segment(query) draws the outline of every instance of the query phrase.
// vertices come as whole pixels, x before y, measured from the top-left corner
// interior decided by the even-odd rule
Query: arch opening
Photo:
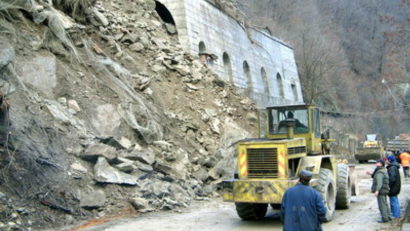
[[[280,97],[284,98],[284,91],[282,79],[281,75],[278,72],[276,78],[277,79],[277,83],[280,96]]]
[[[243,64],[243,71],[245,75],[247,84],[247,92],[250,93],[252,91],[253,87],[252,77],[251,74],[249,65],[247,61],[244,61]]]
[[[200,61],[204,64],[211,66],[214,64],[214,60],[215,60],[218,58],[214,55],[209,53],[207,50],[205,43],[202,41],[200,41],[198,45],[198,54],[200,58]]]
[[[262,67],[261,70],[261,76],[264,86],[264,92],[268,97],[270,94],[269,83],[266,71],[264,67]]]
[[[294,99],[296,101],[300,100],[298,98],[297,89],[295,84],[291,84],[291,88],[293,93]]]
[[[223,63],[225,72],[225,76],[226,74],[228,80],[233,84],[234,82],[232,72],[232,67],[229,55],[225,52],[223,54]]]
[[[198,45],[198,50],[200,55],[206,53],[206,47],[204,42],[202,41],[200,41]]]
[[[158,1],[155,1],[156,5],[155,9],[158,14],[162,20],[166,23],[173,24],[171,25],[176,25],[173,17],[171,13],[167,8],[167,7]]]

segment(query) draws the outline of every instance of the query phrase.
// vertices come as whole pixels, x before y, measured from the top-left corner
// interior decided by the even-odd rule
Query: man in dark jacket
[[[290,188],[286,191],[282,200],[281,209],[282,220],[284,224],[283,231],[322,231],[321,224],[324,220],[326,215],[326,210],[321,195],[315,190],[308,185],[312,177],[312,173],[303,169],[300,175],[300,179],[298,184]]]
[[[388,195],[390,200],[390,206],[393,218],[400,218],[400,207],[398,197],[399,192],[400,194],[401,186],[401,179],[399,171],[400,165],[396,160],[395,156],[392,155],[387,157],[387,169],[389,177],[389,184],[390,190]]]
[[[373,182],[372,186],[371,191],[377,198],[379,210],[382,217],[382,220],[378,221],[379,223],[383,223],[387,222],[391,220],[390,215],[390,209],[387,202],[387,196],[390,190],[389,185],[389,179],[387,171],[385,167],[385,162],[382,160],[378,160],[376,163],[376,168],[372,174]]]

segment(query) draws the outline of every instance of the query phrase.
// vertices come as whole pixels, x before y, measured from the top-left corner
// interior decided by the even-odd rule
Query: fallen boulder
[[[131,175],[121,172],[118,170],[109,165],[108,161],[103,157],[99,157],[97,162],[95,166],[94,167],[94,178],[97,182],[102,183],[124,184],[127,185],[138,185],[137,180],[137,178]]]
[[[146,164],[151,165],[155,162],[155,153],[151,152],[153,151],[146,150],[148,151],[141,151],[129,153],[122,153],[123,157],[129,159],[133,160],[137,160],[141,162]]]
[[[85,191],[81,191],[79,192],[80,206],[87,209],[93,209],[97,208],[105,206],[104,205],[106,200],[106,196],[103,190],[87,190]]]
[[[116,150],[115,148],[105,144],[99,143],[97,144],[93,144],[87,147],[87,149],[80,155],[83,159],[90,160],[95,160],[99,157],[104,157],[109,160],[111,161],[116,158],[116,153],[115,155]]]
[[[135,210],[140,211],[144,211],[148,209],[149,209],[149,205],[147,200],[143,198],[139,197],[133,197],[135,198],[131,198],[129,201],[131,204],[135,209]]]

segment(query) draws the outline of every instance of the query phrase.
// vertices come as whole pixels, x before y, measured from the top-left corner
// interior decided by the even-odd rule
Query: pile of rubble
[[[13,170],[24,169],[14,177],[1,179],[0,192],[0,206],[6,208],[1,215],[0,226],[24,230],[52,225],[72,225],[83,219],[119,213],[131,207],[140,212],[153,211],[159,209],[177,209],[188,206],[192,200],[203,200],[217,195],[218,182],[233,175],[235,164],[235,141],[253,135],[257,126],[255,107],[242,91],[222,81],[194,56],[184,51],[178,43],[174,26],[161,21],[155,10],[155,0],[106,0],[98,1],[84,12],[88,21],[84,22],[72,18],[70,12],[60,12],[57,1],[27,1],[17,7],[18,22],[7,19],[14,29],[24,36],[16,38],[12,34],[0,44],[1,89],[10,100],[10,119],[11,125],[10,140],[2,152],[1,165],[4,175],[11,175]],[[10,206],[11,200],[20,200],[18,206]],[[14,55],[5,56],[10,49]],[[10,155],[9,150],[14,150],[16,155]]]

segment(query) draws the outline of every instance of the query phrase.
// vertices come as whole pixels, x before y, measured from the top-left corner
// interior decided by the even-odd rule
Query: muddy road
[[[279,218],[279,211],[270,210],[265,218],[260,221],[243,221],[236,216],[235,206],[231,203],[225,203],[218,199],[194,203],[191,207],[179,212],[160,212],[147,214],[137,217],[113,221],[99,226],[80,230],[91,231],[97,230],[112,231],[129,231],[133,230],[144,231],[170,230],[177,231],[251,231],[263,231],[282,230],[282,225]],[[381,224],[377,223],[379,216],[376,199],[370,192],[371,181],[370,177],[365,174],[365,170],[372,169],[373,164],[363,164],[358,166],[358,171],[360,191],[360,195],[352,199],[351,209],[345,210],[337,210],[335,216],[334,220],[323,225],[324,230],[338,231],[389,230],[397,230],[393,224]],[[401,206],[403,212],[405,205],[405,201],[409,198],[410,180],[403,180],[403,185],[400,197]]]

